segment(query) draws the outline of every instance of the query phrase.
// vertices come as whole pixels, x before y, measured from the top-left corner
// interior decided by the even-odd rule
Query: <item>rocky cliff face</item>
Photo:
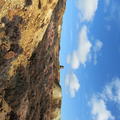
[[[61,88],[59,84],[60,76],[59,54],[60,46],[60,35],[61,31],[62,19],[64,13],[66,0],[0,0],[0,120],[60,120],[60,116],[61,100],[62,97],[61,92]]]

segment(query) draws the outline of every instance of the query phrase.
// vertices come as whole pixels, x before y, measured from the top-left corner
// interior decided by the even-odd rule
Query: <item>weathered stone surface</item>
[[[65,8],[66,0],[0,0],[0,120],[60,120],[61,104],[62,95],[61,92],[61,88],[59,84],[60,76],[59,70],[60,70],[59,60],[60,40],[61,27],[62,23],[62,19],[64,12]]]

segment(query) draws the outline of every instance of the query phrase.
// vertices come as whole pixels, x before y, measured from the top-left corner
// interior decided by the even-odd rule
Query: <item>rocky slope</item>
[[[59,84],[60,76],[59,54],[60,46],[60,35],[61,31],[62,19],[64,12],[65,8],[66,0],[0,0],[0,120],[60,120],[61,104],[61,99],[62,97],[61,92],[61,88]]]

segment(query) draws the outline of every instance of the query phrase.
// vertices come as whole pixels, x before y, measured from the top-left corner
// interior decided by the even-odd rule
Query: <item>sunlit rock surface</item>
[[[59,54],[60,46],[60,37],[62,25],[62,19],[64,12],[65,8],[66,0],[0,0],[0,120],[60,120],[61,106],[61,98],[62,100],[61,88],[59,84],[60,76]]]

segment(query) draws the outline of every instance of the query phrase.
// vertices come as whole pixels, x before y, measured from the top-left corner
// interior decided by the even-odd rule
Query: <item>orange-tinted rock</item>
[[[17,56],[17,54],[15,52],[11,51],[9,51],[9,52],[5,54],[4,59],[8,60]]]

